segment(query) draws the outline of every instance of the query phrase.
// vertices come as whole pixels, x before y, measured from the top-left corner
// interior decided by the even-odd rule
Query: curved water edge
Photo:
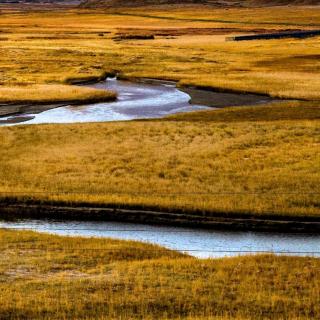
[[[23,219],[25,220],[5,221],[0,221],[0,228],[14,229],[19,230],[31,230],[59,235],[93,237],[112,238],[126,240],[133,240],[156,244],[160,245],[167,248],[187,253],[193,256],[201,258],[214,258],[243,255],[262,253],[270,253],[300,256],[311,256],[320,257],[320,234],[270,233],[246,232],[222,231],[165,226],[155,226],[130,223],[114,222],[92,221],[70,221],[48,220],[41,220]]]
[[[150,79],[141,79],[134,82],[112,78],[107,78],[106,80],[93,84],[86,84],[86,86],[114,91],[118,93],[118,98],[115,102],[94,103],[79,105],[61,105],[61,104],[6,106],[1,106],[0,125],[34,124],[47,123],[73,123],[96,122],[125,121],[139,119],[148,119],[161,118],[172,114],[232,106],[255,105],[267,103],[274,100],[271,97],[251,94],[216,92],[194,88],[177,88],[175,82],[165,81]]]
[[[111,102],[94,103],[81,105],[71,105],[55,107],[51,105],[47,105],[48,109],[46,111],[46,106],[30,107],[24,107],[21,113],[17,113],[0,119],[3,124],[9,124],[13,125],[21,123],[26,124],[55,123],[75,123],[96,122],[125,121],[139,119],[160,118],[172,114],[191,111],[209,109],[205,106],[195,105],[189,104],[190,96],[176,88],[175,83],[150,83],[134,82],[119,80],[115,78],[109,78],[105,81],[94,84],[86,85],[94,88],[114,91],[118,93],[117,101]]]

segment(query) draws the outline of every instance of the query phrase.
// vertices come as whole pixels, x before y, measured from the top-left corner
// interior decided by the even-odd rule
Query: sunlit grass
[[[157,16],[170,15],[171,19],[143,16],[145,12],[137,9],[128,11],[131,15],[124,15],[114,12],[101,13],[89,11],[3,14],[0,23],[3,39],[0,50],[0,80],[6,101],[18,102],[22,98],[54,101],[58,95],[68,99],[109,94],[63,85],[78,80],[99,79],[108,72],[118,73],[123,77],[153,77],[180,81],[179,85],[191,85],[235,91],[264,93],[277,97],[286,97],[314,101],[304,103],[295,101],[266,108],[233,109],[172,117],[163,122],[147,122],[6,128],[0,130],[2,147],[0,167],[1,191],[26,192],[25,197],[18,193],[11,195],[22,200],[31,199],[77,203],[84,201],[106,205],[139,206],[158,209],[197,210],[215,212],[264,215],[269,214],[302,216],[319,214],[319,196],[314,192],[319,184],[318,131],[320,88],[319,66],[319,37],[301,40],[285,39],[268,41],[224,42],[224,36],[233,33],[224,28],[236,27],[238,31],[278,30],[285,28],[316,28],[315,10],[304,8],[269,8],[265,9],[221,10],[173,10],[168,13],[155,10],[150,13]],[[156,33],[155,40],[113,41],[116,34]],[[32,90],[25,85],[41,88],[46,90]],[[8,87],[16,87],[12,95]],[[34,196],[35,191],[45,192]]]
[[[15,86],[9,87],[0,87],[0,103],[10,103],[13,101],[17,103],[39,103],[62,102],[74,102],[85,103],[103,101],[108,101],[116,99],[116,93],[104,90],[98,90],[89,88],[58,84],[52,85],[46,85],[42,84],[42,85]]]
[[[145,12],[138,9],[114,13],[110,12],[104,13],[85,11],[35,13],[3,14],[0,23],[2,41],[0,51],[0,83],[6,86],[26,84],[42,84],[63,83],[68,79],[99,77],[103,72],[117,71],[128,77],[153,77],[176,80],[184,84],[189,84],[234,91],[262,93],[278,97],[312,100],[320,100],[319,54],[320,46],[319,37],[301,40],[287,39],[264,41],[224,42],[224,37],[233,33],[267,31],[272,32],[279,29],[316,28],[315,10],[306,8],[283,8],[224,10],[214,9],[202,10],[197,8],[166,12],[154,10],[149,12],[153,16],[171,16],[170,20],[146,17]],[[156,34],[155,40],[134,40],[115,42],[112,38],[118,34]],[[74,96],[81,92],[82,88]]]
[[[320,260],[313,258],[279,257],[271,255],[253,256],[211,260],[200,260],[155,246],[129,241],[59,237],[34,233],[0,230],[0,319],[191,319],[257,319],[263,317],[267,319],[317,319],[320,315]]]
[[[316,191],[320,180],[319,171],[319,107],[316,103],[292,104],[288,103],[262,107],[234,108],[217,111],[207,111],[174,116],[163,120],[91,124],[23,126],[0,129],[0,139],[2,147],[0,154],[0,174],[2,201],[7,197],[13,197],[22,201],[30,199],[46,201],[61,201],[74,204],[86,202],[103,205],[136,206],[166,210],[205,211],[223,213],[266,215],[319,216],[319,195]]]
[[[258,107],[234,108],[177,115],[162,120],[92,124],[21,126],[0,128],[0,203],[33,201],[77,205],[85,203],[106,206],[137,207],[208,214],[265,216],[319,217],[319,107],[318,101],[301,102],[294,101]],[[180,85],[192,85],[235,91],[265,93],[273,96],[307,100],[320,100],[319,39],[259,41],[237,43],[225,42],[223,36],[232,34],[224,28],[238,28],[236,32],[252,32],[260,28],[271,31],[286,28],[318,28],[318,13],[315,9],[289,7],[234,10],[200,10],[195,8],[165,12],[160,10],[146,13],[157,17],[146,17],[145,10],[129,10],[130,15],[82,11],[0,14],[0,102],[25,102],[86,101],[111,98],[110,93],[67,85],[78,79],[85,80],[100,79],[107,71],[118,72],[124,77],[155,77],[180,81]],[[155,246],[128,241],[58,237],[27,232],[0,230],[0,319],[142,319],[320,319],[320,261],[313,258],[281,257],[270,255],[211,260],[200,260]],[[112,41],[115,34],[143,33],[165,33],[147,41]]]

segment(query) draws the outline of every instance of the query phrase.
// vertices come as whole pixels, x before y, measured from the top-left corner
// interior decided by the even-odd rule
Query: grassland
[[[91,203],[107,206],[134,206],[164,210],[202,211],[214,213],[267,216],[319,217],[319,195],[317,191],[319,183],[319,108],[320,92],[319,37],[301,40],[287,39],[267,41],[225,42],[225,35],[291,29],[306,29],[319,28],[318,13],[315,8],[219,9],[202,10],[198,8],[171,11],[132,9],[102,12],[71,10],[63,12],[3,12],[1,18],[0,81],[3,100],[20,101],[19,95],[10,93],[13,86],[27,99],[34,100],[34,91],[25,86],[37,86],[47,88],[38,95],[40,101],[49,91],[51,101],[62,94],[57,89],[79,80],[100,79],[109,72],[128,78],[153,77],[179,81],[179,85],[191,85],[244,92],[253,92],[294,99],[289,102],[254,108],[233,109],[182,115],[157,121],[103,124],[55,125],[29,127],[1,128],[0,133],[0,188],[2,200],[55,202],[72,204]],[[155,35],[155,40],[121,40],[122,35],[151,35]],[[88,94],[87,88],[67,86],[76,92],[71,99]]]
[[[313,258],[281,257],[270,255],[252,256],[210,260],[200,260],[155,246],[133,242],[110,240],[59,237],[28,232],[7,231],[2,229],[0,233],[0,246],[1,250],[0,263],[0,319],[191,319],[315,319],[320,317],[320,260]]]
[[[1,43],[0,56],[0,82],[4,87],[26,84],[48,84],[65,83],[71,78],[77,79],[98,78],[106,72],[117,71],[127,77],[154,77],[179,81],[183,85],[189,84],[229,90],[263,93],[278,97],[312,100],[320,99],[319,61],[320,37],[302,40],[282,39],[283,40],[245,42],[239,43],[225,42],[226,35],[243,33],[273,31],[287,29],[306,29],[319,28],[318,10],[313,8],[295,7],[289,8],[239,9],[207,9],[195,8],[182,10],[178,9],[169,11],[136,9],[101,12],[87,11],[46,12],[36,13],[29,12],[1,13],[0,38]],[[140,40],[114,41],[116,36],[152,33],[157,38],[147,41]],[[81,89],[70,94],[74,100]],[[9,94],[4,98],[14,101],[15,97]],[[29,91],[25,90],[26,98]]]
[[[60,202],[75,204],[82,202],[113,206],[136,206],[161,210],[207,211],[240,214],[291,216],[319,216],[319,196],[317,190],[320,179],[319,172],[319,125],[320,109],[317,103],[310,102],[293,105],[279,104],[257,107],[237,108],[180,115],[161,120],[90,124],[25,126],[1,128],[0,135],[2,150],[0,154],[0,175],[2,199],[13,198],[21,202],[31,199],[46,202]]]
[[[229,215],[269,216],[320,219],[320,198],[317,192],[320,180],[319,127],[320,115],[319,38],[300,40],[281,40],[235,43],[224,41],[226,35],[292,29],[306,29],[319,28],[319,12],[314,8],[292,8],[233,9],[229,10],[192,8],[167,11],[138,9],[97,12],[92,11],[38,12],[2,11],[0,22],[0,102],[20,103],[24,101],[49,102],[67,100],[105,99],[109,94],[69,85],[80,80],[102,79],[108,72],[129,78],[152,77],[179,81],[179,85],[192,85],[225,90],[262,93],[277,97],[291,98],[295,101],[256,107],[233,108],[179,115],[159,120],[110,123],[0,127],[0,204],[11,202],[26,203],[30,202],[80,205],[84,203],[104,206],[135,207]],[[304,319],[320,319],[320,260],[313,258],[281,257],[269,255],[211,260],[200,260],[155,246],[133,242],[60,237],[0,229],[0,319]],[[155,40],[120,40],[127,35],[151,35],[155,35]]]

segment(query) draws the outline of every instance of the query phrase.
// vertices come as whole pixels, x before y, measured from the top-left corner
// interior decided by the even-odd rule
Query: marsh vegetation
[[[319,217],[319,195],[316,190],[319,182],[319,108],[316,103],[298,105],[275,105],[207,111],[174,116],[160,120],[114,123],[28,126],[5,128],[0,129],[0,139],[3,150],[0,155],[1,200],[15,199],[22,202],[30,199],[47,202],[62,202],[71,204],[92,203],[101,205],[132,206],[170,210],[199,211],[259,215],[314,216]],[[299,108],[304,108],[305,112],[299,113]]]

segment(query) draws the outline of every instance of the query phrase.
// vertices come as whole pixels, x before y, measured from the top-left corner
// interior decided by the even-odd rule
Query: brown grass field
[[[124,241],[60,237],[27,232],[8,231],[0,229],[0,319],[174,319],[316,319],[320,317],[320,260],[313,258],[281,257],[270,255],[253,256],[207,260],[201,260],[150,245]]]
[[[22,86],[17,85],[8,87],[0,87],[0,103],[10,103],[14,100],[15,103],[44,103],[60,102],[73,103],[89,103],[107,101],[111,101],[116,99],[116,93],[104,90],[99,90],[90,88],[70,86],[58,84],[55,85],[39,84]]]

